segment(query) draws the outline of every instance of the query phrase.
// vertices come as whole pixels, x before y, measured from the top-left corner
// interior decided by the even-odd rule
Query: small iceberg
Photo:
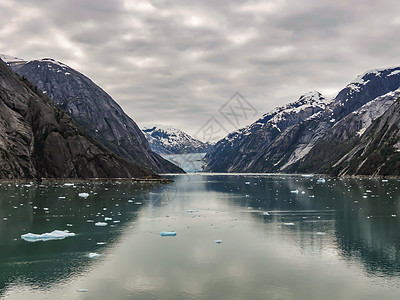
[[[315,182],[320,183],[324,183],[327,181],[323,178],[320,178]]]
[[[85,199],[89,197],[89,194],[87,193],[80,193],[78,194],[79,196],[80,197]]]
[[[54,240],[60,240],[69,237],[75,236],[75,233],[69,232],[68,230],[62,231],[58,230],[54,230],[53,232],[40,234],[29,233],[21,235],[21,239],[22,239],[29,242],[45,241]]]
[[[96,221],[95,226],[98,226],[103,227],[108,225],[108,223],[104,222],[97,222]]]
[[[94,259],[92,258],[97,258],[101,256],[101,254],[95,253],[90,253],[89,252],[88,257]]]
[[[160,235],[163,236],[175,236],[178,234],[175,232],[161,232]]]
[[[285,223],[282,225],[289,226],[293,226],[296,224],[294,223]]]

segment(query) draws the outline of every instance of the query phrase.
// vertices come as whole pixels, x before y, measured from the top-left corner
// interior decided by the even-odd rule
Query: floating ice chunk
[[[178,234],[175,232],[161,232],[160,235],[163,236],[175,236]]]
[[[291,190],[293,191],[289,191],[294,194],[298,194],[299,192],[299,190]]]
[[[108,223],[104,222],[97,222],[96,221],[95,226],[98,226],[103,227],[108,225]]]
[[[29,242],[45,241],[54,240],[58,240],[63,239],[67,237],[70,237],[75,236],[75,233],[70,232],[67,230],[63,231],[57,230],[55,230],[50,233],[38,234],[29,233],[22,235],[21,236],[22,239]]]
[[[89,197],[89,194],[87,193],[79,193],[79,195],[78,193],[79,197],[84,198],[85,198],[85,199]]]
[[[222,244],[224,242],[221,240],[215,240],[214,242],[218,244]]]
[[[323,178],[320,178],[315,182],[320,183],[324,183],[327,181]]]
[[[113,219],[110,217],[105,217],[104,220],[107,221],[111,221]]]
[[[100,254],[96,253],[89,253],[88,256],[90,258],[97,258],[101,256]]]

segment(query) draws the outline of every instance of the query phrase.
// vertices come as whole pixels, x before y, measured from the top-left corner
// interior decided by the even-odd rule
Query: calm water
[[[176,183],[165,185],[147,185],[120,183],[74,184],[76,186],[4,184],[0,186],[0,298],[11,299],[305,299],[400,299],[400,206],[399,181],[329,179],[324,183],[316,183],[317,178],[296,176],[218,175],[202,175],[172,176]],[[56,229],[73,231],[77,235],[61,240],[31,243],[20,239],[21,234],[50,232]],[[160,231],[177,231],[176,237],[160,237]],[[108,225],[103,227],[95,226],[95,222],[104,221],[106,216]],[[102,254],[97,258],[88,258],[91,252]],[[88,199],[80,198],[78,193],[89,193]]]

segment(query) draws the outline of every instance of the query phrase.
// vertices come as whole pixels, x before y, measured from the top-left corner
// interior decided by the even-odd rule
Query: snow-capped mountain
[[[380,117],[399,96],[400,78],[400,67],[371,70],[359,76],[342,90],[331,100],[324,100],[324,107],[303,118],[299,118],[284,128],[277,124],[268,122],[270,114],[266,114],[267,123],[262,119],[247,127],[229,135],[224,139],[217,143],[214,149],[207,154],[208,163],[206,167],[207,171],[251,172],[324,173],[332,172],[331,167],[347,153],[357,142],[374,120]],[[280,111],[284,112],[285,108],[281,108]]]
[[[225,172],[238,172],[251,171],[251,166],[254,159],[259,153],[263,153],[264,149],[268,146],[288,128],[304,120],[325,110],[332,100],[326,98],[316,91],[312,91],[303,95],[296,101],[287,105],[275,109],[266,114],[254,123],[246,127],[229,134],[228,136],[221,140],[207,153],[206,157],[207,165],[204,171]]]
[[[151,149],[155,152],[159,154],[176,154],[199,153],[204,153],[210,150],[211,145],[208,143],[204,143],[192,137],[186,133],[176,128],[170,126],[162,125],[156,125],[142,128],[142,129],[150,145]]]
[[[137,125],[108,94],[86,76],[64,64],[51,58],[31,61],[19,64],[13,64],[13,58],[10,57],[8,65],[17,73],[27,79],[35,85],[69,115],[92,137],[113,152],[142,167],[157,173],[166,173],[183,172],[182,170],[152,151],[144,135]]]
[[[27,61],[24,60],[16,57],[11,56],[4,54],[0,54],[0,59],[4,61],[7,65],[12,66],[17,66],[25,64]]]

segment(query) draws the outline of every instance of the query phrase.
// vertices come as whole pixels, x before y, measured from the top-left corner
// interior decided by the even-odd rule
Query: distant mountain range
[[[1,56],[14,71],[34,84],[82,127],[86,133],[116,154],[137,165],[156,173],[180,173],[184,171],[152,151],[143,133],[136,124],[109,95],[86,76],[64,64],[53,59],[47,58],[39,60],[27,61],[13,57],[3,55]]]
[[[205,153],[209,151],[211,147],[211,144],[202,142],[192,137],[186,133],[176,128],[170,126],[160,125],[153,125],[155,126],[146,127],[142,128],[143,133],[144,132],[152,150],[159,154],[177,154],[200,153]]]
[[[206,155],[206,171],[221,172],[272,172],[295,173],[319,173],[339,175],[399,175],[399,148],[400,135],[396,127],[399,113],[397,100],[400,96],[400,67],[370,70],[359,76],[338,93],[336,97],[329,99],[316,92],[310,92],[291,104],[271,111],[254,123],[231,134],[218,142]]]
[[[118,178],[145,177],[156,177],[153,172],[114,154],[89,136],[65,113],[60,109],[29,81],[12,72],[4,62],[0,59],[0,179],[30,179],[51,178],[105,178],[114,177]]]

